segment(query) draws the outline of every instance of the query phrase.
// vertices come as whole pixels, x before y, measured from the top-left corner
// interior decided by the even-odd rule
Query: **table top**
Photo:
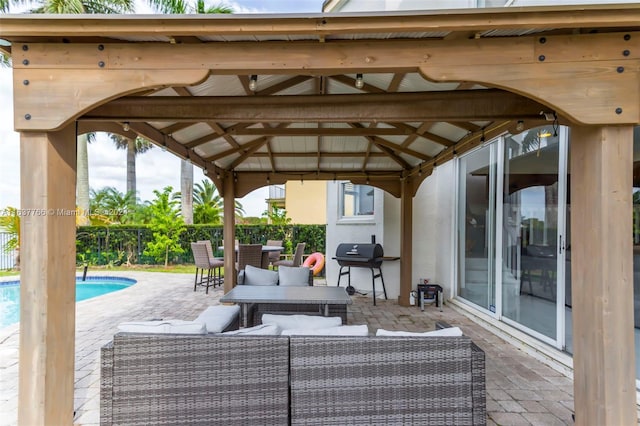
[[[262,251],[264,252],[283,251],[284,249],[284,247],[276,246],[271,246],[263,245],[262,247]],[[224,250],[224,246],[219,246],[218,249],[220,250]],[[238,246],[236,246],[234,251],[238,251]]]
[[[220,298],[220,302],[253,303],[284,303],[297,304],[306,303],[329,304],[342,304],[347,305],[352,304],[352,300],[343,287],[330,287],[320,286],[316,287],[308,286],[264,286],[238,285],[229,292]]]

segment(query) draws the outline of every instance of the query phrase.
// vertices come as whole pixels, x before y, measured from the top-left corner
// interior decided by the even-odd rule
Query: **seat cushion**
[[[168,320],[135,321],[127,322],[123,322],[117,326],[118,330],[122,332],[153,334],[207,334],[207,329],[205,323],[201,321],[187,321],[175,319]]]
[[[458,327],[451,327],[425,332],[417,332],[397,331],[393,331],[381,329],[377,329],[376,336],[429,336],[433,337],[446,336],[462,336],[462,330]]]
[[[281,330],[294,329],[316,329],[342,326],[342,317],[328,317],[308,315],[278,315],[265,313],[262,317],[262,324],[273,324],[278,326]]]
[[[308,267],[297,267],[281,266],[278,268],[279,284],[281,286],[309,286],[309,275],[310,271]]]
[[[325,328],[315,329],[303,329],[299,328],[283,330],[281,335],[286,335],[293,336],[291,335],[308,336],[331,336],[335,335],[342,336],[369,336],[368,325],[344,325],[342,326]]]
[[[239,316],[240,308],[238,305],[214,305],[206,308],[195,320],[197,322],[201,322],[205,324],[208,333],[220,333],[224,330]]]
[[[255,285],[274,286],[278,284],[278,272],[265,269],[258,268],[250,265],[247,265],[244,270],[244,276],[243,285]]]
[[[261,324],[256,326],[247,328],[242,328],[238,330],[235,330],[222,333],[224,335],[281,335],[281,330],[277,325],[271,324]]]

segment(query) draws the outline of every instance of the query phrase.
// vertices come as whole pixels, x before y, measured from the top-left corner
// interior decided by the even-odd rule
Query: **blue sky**
[[[0,68],[0,209],[9,206],[20,207],[19,135],[13,131],[12,86],[12,70]],[[153,198],[152,190],[170,185],[177,191],[180,185],[179,176],[180,172],[179,159],[168,152],[163,152],[159,149],[154,149],[140,156],[137,162],[137,177],[138,195],[143,201]],[[95,189],[107,186],[113,186],[124,192],[126,188],[126,156],[124,150],[117,150],[103,133],[97,141],[89,146],[89,154],[90,186]],[[320,13],[323,0],[236,0],[222,2],[233,8],[238,13]],[[266,209],[265,199],[268,193],[266,188],[257,190],[240,200],[248,216],[260,216]],[[198,182],[205,178],[200,169],[195,167],[193,181]],[[140,13],[149,13],[149,10],[139,10]],[[216,0],[211,4],[220,4]]]

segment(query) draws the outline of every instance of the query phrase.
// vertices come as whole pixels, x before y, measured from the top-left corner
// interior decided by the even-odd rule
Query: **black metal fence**
[[[0,270],[5,270],[14,268],[15,264],[16,252],[12,251],[7,252],[6,249],[9,240],[12,238],[11,234],[3,232],[0,232]]]

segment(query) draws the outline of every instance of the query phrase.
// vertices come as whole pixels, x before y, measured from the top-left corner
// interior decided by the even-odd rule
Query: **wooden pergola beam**
[[[128,16],[106,19],[89,16],[57,17],[31,15],[27,17],[3,16],[0,27],[0,38],[56,37],[61,33],[85,37],[105,37],[105,34],[122,37],[133,35],[158,37],[163,35],[168,38],[183,35],[195,36],[234,35],[306,34],[325,39],[332,34],[361,34],[387,32],[468,31],[477,32],[486,29],[520,29],[537,28],[541,29],[606,27],[613,28],[636,27],[640,18],[640,4],[626,4],[615,8],[610,5],[589,5],[558,7],[537,7],[510,9],[477,9],[430,10],[428,14],[398,13],[394,14],[370,13],[357,16],[338,16],[334,14],[312,14],[301,17],[274,15],[260,20],[240,15],[209,15],[145,17]]]
[[[516,94],[496,89],[479,91],[463,91],[415,93],[337,95],[280,96],[262,97],[258,96],[226,97],[129,97],[113,100],[86,113],[80,120],[135,121],[187,121],[194,122],[208,120],[242,122],[261,122],[268,121],[293,123],[298,122],[367,122],[373,119],[388,122],[417,121],[461,121],[514,120],[539,118],[541,111],[549,111],[547,107]]]

